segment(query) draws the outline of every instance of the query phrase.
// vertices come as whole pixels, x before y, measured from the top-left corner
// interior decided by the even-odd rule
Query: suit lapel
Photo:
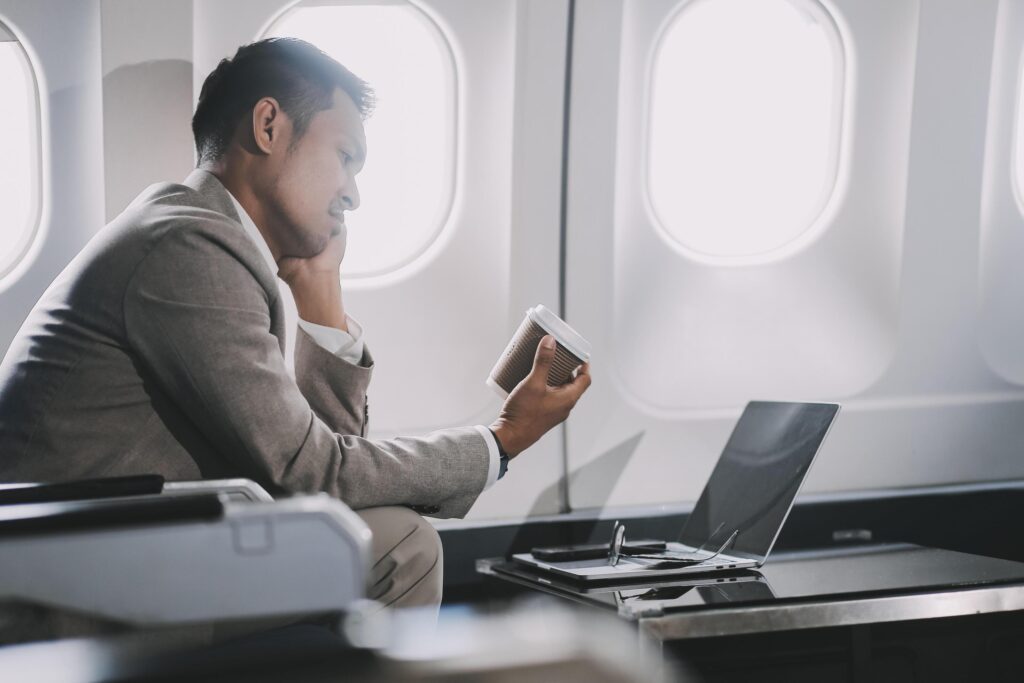
[[[218,178],[211,173],[201,169],[195,169],[186,177],[183,184],[195,190],[203,196],[208,208],[226,216],[239,225],[240,232],[245,233],[231,197]],[[270,272],[257,247],[253,243],[254,264],[247,264],[250,269],[255,268],[264,275],[264,288],[268,295],[271,311],[271,331],[278,339],[282,354],[285,353],[286,337],[284,309],[277,282],[276,273]]]

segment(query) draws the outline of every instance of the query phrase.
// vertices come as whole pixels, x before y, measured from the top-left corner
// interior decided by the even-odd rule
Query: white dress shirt
[[[349,332],[299,319],[298,324],[320,346],[332,354],[350,363],[357,365],[361,362],[364,351],[363,331],[361,325],[346,313],[346,322]],[[243,228],[248,236],[252,239],[271,271],[276,274],[278,270],[277,264],[265,240],[254,222],[242,206],[232,194],[228,191],[240,220]],[[499,472],[499,453],[496,441],[490,430],[484,426],[478,424],[476,428],[486,442],[489,454],[488,474],[484,490],[489,489],[497,480]]]

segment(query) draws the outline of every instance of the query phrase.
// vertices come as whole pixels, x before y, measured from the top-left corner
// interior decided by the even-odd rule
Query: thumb
[[[541,340],[537,348],[532,372],[531,373],[531,381],[546,386],[548,374],[555,355],[556,345],[555,339],[550,335],[546,335]]]

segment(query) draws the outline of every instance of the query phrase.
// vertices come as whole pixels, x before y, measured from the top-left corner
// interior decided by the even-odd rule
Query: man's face
[[[269,192],[271,200],[269,209],[282,257],[308,258],[323,251],[332,237],[339,234],[344,244],[347,235],[344,212],[358,208],[359,197],[355,176],[362,169],[366,152],[365,134],[360,114],[352,99],[339,88],[334,94],[333,107],[314,114],[304,134],[296,140],[290,128],[285,134],[291,136],[285,155],[276,166]]]

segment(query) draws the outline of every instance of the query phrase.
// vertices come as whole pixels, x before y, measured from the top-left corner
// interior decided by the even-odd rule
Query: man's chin
[[[311,236],[299,243],[295,245],[285,257],[305,260],[313,258],[325,251],[330,241],[328,237],[321,237],[315,238]]]
[[[316,249],[313,255],[317,255],[327,249],[331,241],[343,230],[343,226],[332,225],[328,228],[308,236],[311,248]]]
[[[347,234],[344,223],[337,223],[316,231],[308,231],[296,235],[297,239],[293,249],[295,257],[308,259],[319,255],[327,249],[332,240],[340,238],[344,240]]]

